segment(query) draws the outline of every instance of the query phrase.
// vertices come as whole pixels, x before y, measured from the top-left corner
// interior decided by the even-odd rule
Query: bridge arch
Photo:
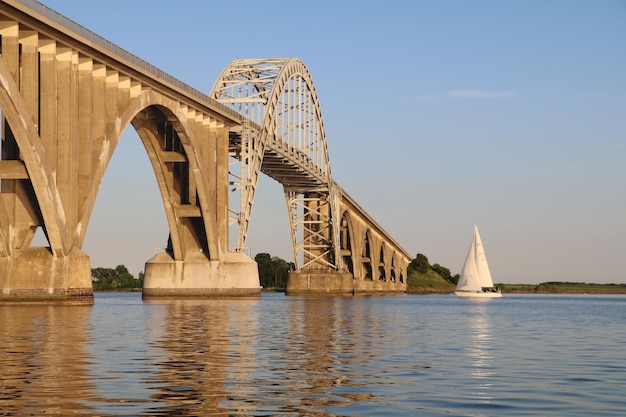
[[[241,174],[231,176],[240,179],[241,211],[234,211],[232,224],[239,224],[238,247],[242,251],[247,235],[247,230],[259,173],[264,173],[282,184],[287,205],[295,264],[298,270],[306,268],[330,268],[336,270],[342,269],[342,258],[340,254],[339,199],[332,180],[326,136],[319,101],[311,75],[303,62],[295,58],[278,58],[274,59],[242,59],[233,61],[223,70],[213,87],[211,97],[237,111],[257,125],[248,127],[244,125],[241,137],[233,142],[237,144],[237,148],[233,153],[242,163]],[[293,166],[286,166],[285,160],[291,161]]]
[[[261,136],[260,145],[264,147],[271,141],[287,151],[292,148],[301,152],[312,162],[317,170],[314,175],[325,182],[330,182],[330,163],[325,130],[319,101],[312,77],[304,62],[296,58],[265,58],[263,59],[238,59],[231,62],[224,68],[214,84],[210,96],[225,105],[240,113],[259,127]]]
[[[380,242],[380,246],[378,264],[378,280],[383,281],[387,281],[387,277],[386,256],[386,250],[384,242]]]
[[[194,145],[193,134],[186,122],[167,107],[153,105],[145,108],[134,117],[132,123],[146,150],[156,177],[163,203],[170,233],[166,250],[175,260],[184,260],[188,253],[203,253],[210,259],[219,260],[216,243],[214,218],[209,215],[202,215],[201,208],[209,206],[205,180],[199,174],[204,171],[196,154],[198,147]],[[184,213],[196,207],[196,214]]]
[[[258,275],[254,262],[248,258],[229,256],[225,206],[228,194],[227,173],[223,168],[228,155],[228,128],[242,123],[242,117],[125,51],[49,9],[41,10],[19,2],[8,2],[3,5],[0,15],[4,23],[0,29],[0,120],[3,124],[0,164],[0,287],[3,295],[56,296],[78,303],[93,303],[89,257],[82,249],[100,185],[124,130],[133,125],[149,157],[160,191],[171,236],[168,256],[154,257],[146,263],[144,291],[176,293],[231,293],[259,294]],[[40,227],[48,242],[31,245]]]
[[[92,184],[81,211],[81,218],[76,229],[78,246],[82,246],[96,198],[107,168],[123,132],[128,126],[133,125],[148,155],[159,186],[171,234],[171,249],[175,259],[185,259],[183,242],[185,234],[191,234],[196,242],[195,253],[198,247],[216,258],[218,251],[216,246],[215,225],[210,216],[185,216],[175,210],[192,202],[184,199],[190,197],[187,189],[191,180],[200,207],[208,207],[207,182],[198,173],[207,171],[201,167],[193,132],[188,125],[186,116],[180,109],[177,102],[165,100],[163,96],[147,91],[132,99],[114,122],[107,124],[106,133],[98,159],[97,174],[92,177]],[[52,252],[58,256],[67,256],[72,247],[69,241],[72,232],[66,222],[66,215],[38,133],[32,124],[24,123],[25,119],[31,118],[17,86],[3,62],[0,59],[0,103],[1,113],[9,125],[22,161],[42,215],[42,225]],[[0,215],[0,254],[9,254],[13,249],[4,230],[9,230],[7,215]],[[169,137],[158,138],[156,132],[168,135],[166,124],[171,127]],[[169,166],[176,164],[184,166],[175,171]],[[21,161],[16,158],[14,165],[19,166]],[[2,207],[0,213],[6,213],[6,208]]]
[[[177,260],[183,260],[187,251],[198,252],[198,248],[208,256],[216,257],[218,252],[215,242],[215,225],[210,216],[202,217],[186,217],[176,210],[196,202],[189,201],[189,187],[193,188],[201,207],[209,207],[205,180],[193,174],[207,171],[201,167],[193,132],[187,121],[187,117],[181,110],[178,102],[166,99],[162,96],[148,90],[130,100],[127,106],[122,108],[118,119],[107,125],[105,143],[98,158],[99,163],[98,174],[93,176],[93,183],[82,214],[79,241],[83,242],[96,198],[109,164],[124,131],[131,126],[134,128],[149,158],[160,192],[170,233],[167,251]],[[195,242],[191,249],[182,242],[190,240]]]
[[[267,102],[265,114],[261,128],[261,133],[265,139],[275,141],[281,138],[285,143],[281,145],[296,149],[306,155],[321,172],[322,179],[328,187],[331,180],[330,164],[325,130],[318,97],[311,75],[306,66],[301,60],[293,58],[285,62],[276,77],[273,88]],[[298,110],[299,105],[305,106]],[[291,184],[282,184],[286,186]]]
[[[355,228],[352,218],[347,210],[344,210],[341,217],[340,228],[340,251],[344,267],[347,272],[354,275],[355,270],[354,259],[354,248],[358,248],[354,241],[354,236]]]
[[[393,255],[391,259],[391,279],[394,283],[395,282],[399,281],[400,283],[404,283],[404,278],[402,268],[398,267],[398,263],[397,258],[398,258],[398,254],[394,251]]]
[[[374,251],[372,250],[374,242],[373,241],[372,234],[370,229],[366,229],[363,235],[362,241],[361,264],[361,279],[368,280],[373,280],[374,278],[373,259],[372,259]]]

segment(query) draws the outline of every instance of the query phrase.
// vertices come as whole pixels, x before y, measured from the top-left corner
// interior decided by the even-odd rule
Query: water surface
[[[451,295],[410,295],[313,298],[266,294],[259,300],[232,300],[143,302],[139,293],[97,293],[95,306],[0,306],[0,416],[42,415],[127,416],[273,416],[622,416],[626,407],[626,296],[509,295],[495,300],[464,300]]]

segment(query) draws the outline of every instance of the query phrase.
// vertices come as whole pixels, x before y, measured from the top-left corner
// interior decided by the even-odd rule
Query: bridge
[[[406,292],[406,269],[412,257],[333,180],[322,113],[311,75],[302,60],[285,58],[235,60],[225,67],[207,96],[35,0],[4,0],[0,2],[0,102],[2,125],[0,164],[0,302],[57,302],[73,304],[93,304],[90,259],[82,247],[100,184],[123,131],[130,125],[136,130],[150,160],[162,198],[170,233],[166,249],[145,262],[143,298],[216,297],[259,297],[260,289],[257,267],[245,249],[258,178],[264,174],[283,184],[291,234],[295,269],[288,275],[287,294],[340,294]],[[39,229],[47,239],[48,246],[33,246],[33,238]]]

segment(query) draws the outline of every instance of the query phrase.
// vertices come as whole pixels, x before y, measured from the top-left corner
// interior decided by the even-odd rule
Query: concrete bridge
[[[90,260],[82,247],[100,184],[124,129],[132,124],[149,157],[163,201],[170,232],[166,250],[146,262],[143,298],[174,297],[259,297],[260,289],[256,263],[246,254],[245,246],[258,178],[262,172],[284,185],[296,270],[289,274],[287,294],[344,294],[406,291],[406,269],[411,257],[332,178],[322,114],[311,75],[299,59],[256,59],[232,61],[224,70],[207,96],[34,0],[4,0],[0,2],[0,103],[2,126],[0,169],[0,302],[58,302],[78,304],[93,304]],[[38,229],[45,235],[49,246],[31,246]],[[228,242],[231,235],[238,241]]]

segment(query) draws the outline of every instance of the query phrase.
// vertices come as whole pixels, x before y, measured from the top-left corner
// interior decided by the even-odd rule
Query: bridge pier
[[[0,287],[3,291],[0,295],[0,304],[16,302],[25,303],[41,303],[83,305],[92,305],[94,301],[89,257],[78,248],[74,248],[68,256],[54,256],[49,247],[28,247],[15,250],[11,256],[0,257]]]
[[[168,253],[159,253],[145,263],[145,269],[143,296],[144,300],[182,298],[260,298],[260,289],[257,263],[243,253],[226,253],[221,261],[211,261],[201,253],[194,254],[183,261],[174,260]]]
[[[354,295],[354,283],[353,274],[346,272],[339,272],[329,269],[305,269],[289,273],[288,276],[286,290],[286,295]]]
[[[286,295],[346,295],[369,294],[385,294],[406,293],[406,284],[402,282],[378,280],[355,279],[351,273],[347,272],[339,272],[329,269],[305,269],[303,270],[289,273],[287,282]]]

